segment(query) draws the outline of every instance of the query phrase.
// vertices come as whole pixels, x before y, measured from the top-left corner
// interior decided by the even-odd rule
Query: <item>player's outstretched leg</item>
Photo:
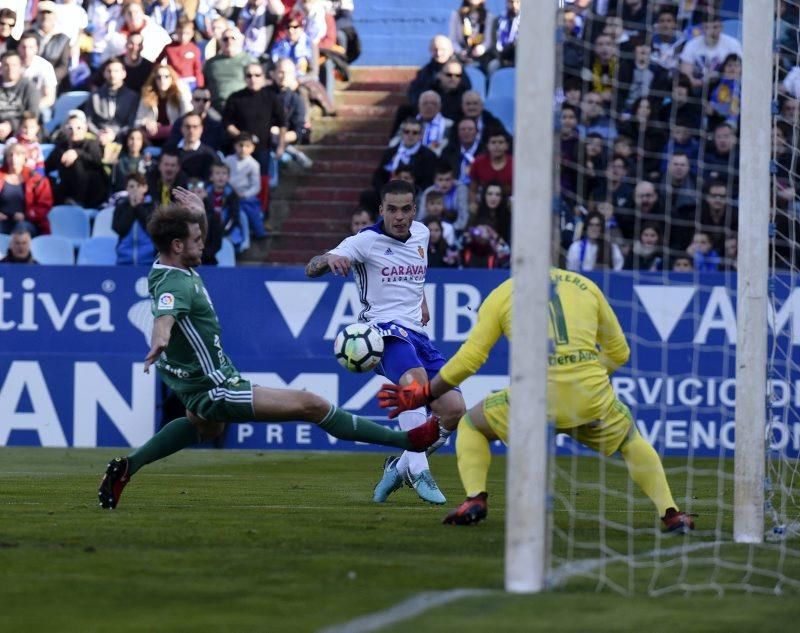
[[[679,510],[677,505],[673,498],[662,464],[656,451],[635,429],[632,434],[619,449],[625,461],[632,479],[653,502],[657,509],[667,531],[684,535],[694,529],[694,522],[691,516]]]
[[[413,453],[405,451],[394,466],[401,479],[407,480],[423,501],[439,505],[444,504],[446,500],[431,473],[427,457],[424,453]],[[410,430],[418,427],[425,423],[426,418],[424,409],[420,409],[402,412],[398,417],[399,426],[403,430]]]
[[[171,421],[143,445],[126,457],[117,457],[109,463],[98,490],[99,503],[102,508],[111,509],[116,508],[123,490],[133,475],[144,465],[163,458],[200,441],[197,427],[185,416]]]
[[[403,476],[399,473],[396,467],[399,458],[394,456],[390,456],[385,459],[383,469],[383,473],[381,478],[374,488],[373,497],[373,502],[378,503],[382,503],[386,501],[390,494],[399,489],[403,486],[404,480]]]
[[[477,411],[481,404],[469,413],[463,416],[459,422],[456,438],[456,448],[458,471],[467,496],[465,500],[461,505],[446,516],[442,523],[457,525],[467,525],[474,524],[486,518],[488,513],[487,494],[487,476],[491,461],[491,454],[488,438],[474,426],[470,414],[482,414]]]

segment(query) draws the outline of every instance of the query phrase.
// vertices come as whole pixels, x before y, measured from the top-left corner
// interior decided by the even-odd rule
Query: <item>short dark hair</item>
[[[6,51],[0,55],[0,63],[5,61],[6,60],[11,57],[15,57],[19,58],[20,56],[16,49],[11,49]]]
[[[418,126],[421,128],[424,127],[422,122],[414,117],[408,117],[402,121],[402,125],[411,124]]]
[[[678,13],[678,7],[674,5],[666,4],[662,4],[656,8],[655,14],[657,19],[663,14],[668,13],[677,19]]]
[[[384,201],[386,196],[390,194],[410,194],[414,200],[416,192],[413,186],[404,180],[398,179],[393,179],[386,183],[383,187],[380,194],[381,204]]]
[[[8,8],[2,8],[0,11],[0,19],[8,18],[12,18],[16,24],[17,17],[16,12]]]
[[[41,38],[36,30],[29,29],[29,30],[24,31],[21,35],[19,39],[20,43],[24,39],[33,39],[37,42],[37,46],[41,46]]]
[[[487,130],[485,136],[487,142],[496,137],[501,136],[507,143],[511,142],[509,140],[508,134],[503,128],[499,127],[494,127]]]
[[[561,106],[561,112],[570,111],[574,114],[577,119],[580,119],[580,111],[578,107],[570,103],[564,102]]]
[[[222,161],[216,160],[211,165],[209,171],[209,175],[211,170],[212,169],[216,168],[225,170],[229,175],[230,173],[230,166]]]
[[[159,164],[162,159],[166,156],[174,157],[178,159],[180,165],[181,159],[180,150],[175,147],[170,147],[168,148],[164,148],[159,156]]]
[[[156,207],[147,224],[147,230],[159,253],[168,254],[173,240],[185,240],[189,235],[189,224],[198,224],[203,231],[205,217],[185,207],[175,204]]]
[[[446,161],[442,160],[437,162],[434,174],[436,176],[447,174],[454,174],[455,171],[452,165]]]
[[[125,182],[126,182],[126,187],[129,182],[134,181],[141,186],[146,186],[148,185],[146,177],[142,174],[137,172],[132,172],[127,175]]]
[[[11,235],[21,235],[25,234],[32,235],[31,231],[27,224],[23,223],[18,223],[11,232]]]
[[[432,190],[427,193],[425,197],[425,201],[426,203],[439,200],[443,201],[444,197],[443,193],[437,190]]]

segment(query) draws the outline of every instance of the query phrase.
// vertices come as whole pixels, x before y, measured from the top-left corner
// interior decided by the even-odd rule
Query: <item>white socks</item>
[[[418,453],[414,452],[404,451],[395,466],[399,474],[405,478],[407,476],[415,476],[425,470],[429,469],[428,459],[425,452]],[[399,414],[398,419],[399,425],[401,429],[407,431],[423,424],[427,418],[426,409],[423,407],[413,410],[405,411]]]

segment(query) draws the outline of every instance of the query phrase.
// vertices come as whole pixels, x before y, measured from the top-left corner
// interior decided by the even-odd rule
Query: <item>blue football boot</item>
[[[399,459],[398,457],[390,456],[385,459],[383,474],[381,479],[376,485],[374,489],[373,502],[378,503],[382,503],[386,501],[389,495],[403,486],[403,477],[397,472],[396,465]]]
[[[411,485],[416,491],[419,497],[423,500],[430,503],[440,505],[446,503],[446,499],[441,492],[430,471],[427,469],[415,476],[410,476]]]

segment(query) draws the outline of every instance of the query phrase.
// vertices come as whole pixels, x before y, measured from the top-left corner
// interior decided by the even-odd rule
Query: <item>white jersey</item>
[[[404,242],[386,234],[383,230],[383,221],[379,222],[344,240],[329,253],[349,257],[363,308],[358,316],[359,320],[371,324],[391,321],[415,331],[424,332],[422,321],[422,304],[425,278],[427,270],[427,253],[430,232],[424,224],[414,221],[410,227],[411,236]]]

